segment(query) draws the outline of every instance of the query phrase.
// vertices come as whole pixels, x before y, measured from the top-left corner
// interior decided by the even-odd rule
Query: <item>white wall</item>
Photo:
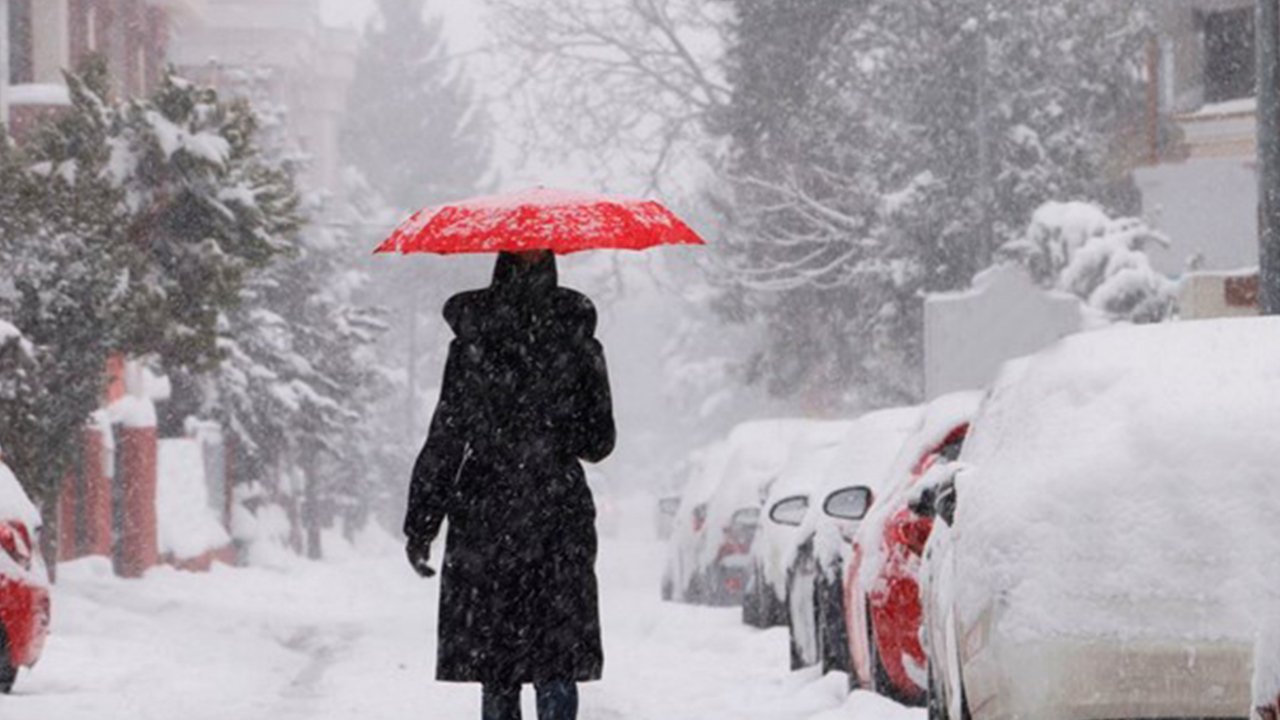
[[[986,388],[994,379],[1005,361],[1036,352],[1060,339],[1083,329],[1082,305],[1074,296],[1046,292],[1037,287],[1021,267],[1009,264],[995,267],[979,275],[972,290],[961,293],[933,295],[925,299],[925,373],[926,395],[929,400],[951,392]]]
[[[1257,266],[1259,261],[1257,216],[1258,180],[1250,158],[1198,158],[1182,162],[1137,169],[1134,176],[1142,193],[1144,215],[1151,225],[1167,234],[1173,243],[1169,250],[1152,249],[1151,256],[1156,268],[1171,276],[1181,275],[1187,268],[1187,259],[1196,254],[1202,259],[1201,269],[1210,270],[1232,270]]]

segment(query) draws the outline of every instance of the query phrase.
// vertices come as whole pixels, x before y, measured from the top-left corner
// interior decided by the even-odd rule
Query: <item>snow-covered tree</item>
[[[0,438],[8,462],[44,511],[50,527],[46,551],[51,553],[56,536],[55,505],[62,481],[79,456],[81,431],[101,399],[107,354],[120,343],[113,303],[122,277],[118,251],[124,222],[119,189],[110,178],[109,113],[99,97],[106,84],[105,72],[98,66],[81,77],[67,77],[73,106],[43,126],[20,148],[0,132],[0,263],[5,269],[5,280],[0,283],[0,316],[14,325],[24,338],[10,344],[0,365],[0,381],[6,390],[0,398]]]
[[[125,304],[124,349],[135,355],[157,354],[166,371],[204,371],[215,367],[219,359],[218,322],[223,313],[238,304],[247,273],[266,265],[285,248],[286,239],[298,229],[297,197],[290,179],[280,167],[263,161],[255,141],[256,119],[248,104],[225,102],[214,92],[167,73],[151,97],[128,101],[118,112],[110,141],[117,180],[126,192],[129,289]]]
[[[199,393],[202,414],[221,420],[230,429],[237,451],[237,479],[262,490],[264,500],[280,505],[298,530],[295,539],[312,557],[321,555],[320,533],[340,509],[364,511],[378,498],[369,481],[380,478],[353,470],[373,463],[367,433],[372,408],[386,388],[373,346],[383,328],[378,311],[362,302],[366,278],[352,267],[351,258],[367,251],[350,229],[357,221],[350,203],[315,192],[295,191],[294,178],[308,162],[288,133],[288,110],[269,98],[270,70],[243,67],[228,76],[229,94],[238,97],[250,123],[257,155],[263,167],[272,170],[254,187],[271,190],[266,197],[289,201],[265,206],[267,214],[280,222],[270,230],[282,250],[271,262],[246,274],[240,302],[219,315],[219,342],[223,359],[214,371],[185,378]]]
[[[1126,210],[1131,198],[1121,152],[1127,124],[1142,97],[1139,71],[1145,34],[1144,18],[1132,3],[1079,0],[1050,4],[994,0],[834,3],[813,0],[792,19],[810,32],[778,33],[775,26],[795,4],[736,3],[738,22],[730,69],[735,93],[727,132],[734,149],[730,162],[733,213],[722,285],[727,316],[761,323],[766,330],[758,355],[762,381],[804,405],[900,402],[919,396],[922,293],[960,289],[990,261],[997,247],[1019,236],[1025,219],[1039,203],[1057,197],[1083,197]]]
[[[1000,255],[1024,265],[1041,286],[1074,294],[1108,321],[1156,322],[1168,319],[1174,307],[1176,284],[1152,266],[1147,249],[1153,246],[1168,248],[1170,240],[1138,218],[1113,218],[1095,204],[1078,202],[1050,202],[1037,209],[1023,237],[1001,247]]]
[[[349,101],[342,146],[347,162],[354,166],[394,205],[402,210],[414,210],[425,204],[465,196],[481,185],[491,168],[491,122],[484,108],[478,104],[469,80],[451,57],[443,36],[443,21],[437,16],[425,17],[425,0],[378,0],[378,15],[365,30]]]

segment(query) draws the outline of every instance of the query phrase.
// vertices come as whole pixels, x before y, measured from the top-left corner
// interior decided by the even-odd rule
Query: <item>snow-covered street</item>
[[[54,629],[40,667],[21,678],[14,696],[0,699],[0,717],[10,720],[190,719],[467,718],[478,713],[478,687],[433,682],[436,583],[417,579],[404,562],[399,547],[383,537],[324,563],[299,562],[285,570],[219,568],[206,576],[157,568],[141,582],[115,579],[103,561],[91,560],[65,565],[54,598]],[[857,694],[841,712],[827,715],[843,701],[845,677],[787,672],[786,630],[755,631],[740,624],[737,610],[709,609],[660,603],[657,590],[663,547],[654,541],[606,540],[600,558],[607,665],[605,682],[583,686],[582,717],[588,720],[746,719],[923,718],[923,712],[898,710],[873,696]],[[533,718],[532,692],[526,692],[526,717]]]

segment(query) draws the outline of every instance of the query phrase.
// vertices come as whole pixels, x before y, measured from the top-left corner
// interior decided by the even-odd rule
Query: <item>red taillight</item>
[[[897,541],[913,554],[919,556],[923,554],[924,548],[928,541],[932,526],[932,518],[918,516],[909,510],[903,510],[893,520],[893,531]]]
[[[0,549],[4,550],[13,561],[19,564],[22,568],[27,570],[31,569],[32,551],[30,536],[25,526],[19,523],[0,523]]]

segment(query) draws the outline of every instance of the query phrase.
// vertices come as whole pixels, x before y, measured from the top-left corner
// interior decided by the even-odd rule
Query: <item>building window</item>
[[[9,28],[10,76],[7,81],[11,84],[25,84],[34,82],[34,57],[32,15],[32,0],[9,0]]]
[[[1205,102],[1213,103],[1254,96],[1256,71],[1254,8],[1245,8],[1237,10],[1207,13],[1204,18],[1205,80]]]

